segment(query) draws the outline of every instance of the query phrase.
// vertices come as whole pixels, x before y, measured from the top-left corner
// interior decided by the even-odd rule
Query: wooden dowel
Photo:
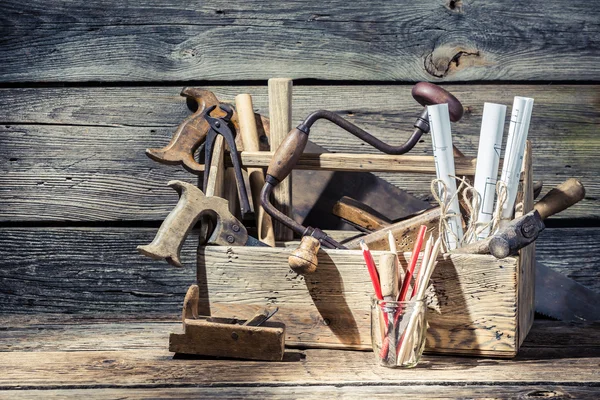
[[[263,169],[259,167],[248,167],[247,170],[251,189],[251,193],[255,214],[257,218],[258,238],[261,241],[273,247],[275,246],[275,237],[273,223],[270,216],[264,210],[260,202],[260,192],[265,183],[265,179]],[[235,97],[236,108],[242,141],[245,150],[259,152],[259,139],[251,96],[248,94],[240,94]]]
[[[287,78],[273,78],[268,80],[269,111],[270,125],[270,142],[271,150],[275,151],[291,130],[292,124],[292,80]],[[288,216],[292,217],[291,174],[279,184],[275,189],[273,193],[273,203],[275,207]],[[277,221],[273,221],[276,240],[291,240],[293,236],[293,231]]]

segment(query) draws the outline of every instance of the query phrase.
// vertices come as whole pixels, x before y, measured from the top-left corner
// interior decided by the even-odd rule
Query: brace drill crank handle
[[[399,146],[393,146],[381,141],[362,129],[334,113],[326,110],[320,110],[312,113],[299,125],[291,131],[276,151],[267,170],[266,182],[261,193],[261,202],[266,212],[302,236],[310,235],[321,241],[324,247],[335,248],[345,248],[342,245],[330,238],[317,228],[304,227],[282,213],[270,204],[270,195],[274,187],[289,175],[304,151],[312,125],[319,119],[326,119],[352,134],[381,151],[388,154],[396,155],[403,154],[411,150],[421,138],[422,134],[430,131],[426,107],[414,124],[415,130],[410,138],[403,144]],[[436,104],[447,103],[451,121],[457,121],[463,116],[463,107],[459,100],[447,91],[436,85],[425,82],[420,82],[413,87],[412,94],[416,101],[424,106]]]

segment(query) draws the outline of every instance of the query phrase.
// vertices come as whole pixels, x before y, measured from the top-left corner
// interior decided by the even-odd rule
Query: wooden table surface
[[[486,397],[501,398],[557,397],[596,398],[600,395],[600,324],[577,326],[550,321],[537,321],[518,356],[511,360],[426,355],[415,369],[393,370],[375,365],[372,352],[311,349],[301,350],[287,349],[283,362],[263,362],[197,358],[175,358],[167,349],[168,332],[181,330],[180,324],[169,322],[102,322],[84,321],[61,323],[33,319],[28,323],[18,318],[3,318],[3,328],[0,333],[0,398],[12,398],[128,398],[162,397],[169,398],[362,398],[397,398],[401,397],[424,398]]]
[[[278,2],[240,0],[191,2],[174,0],[30,1],[3,0],[0,7],[0,398],[52,397],[205,397],[209,398],[266,397],[373,398],[377,396],[425,398],[462,397],[599,397],[600,337],[599,327],[537,321],[517,359],[511,360],[426,356],[418,368],[408,371],[392,371],[373,366],[371,353],[320,350],[290,350],[284,362],[275,364],[218,360],[173,360],[166,349],[168,331],[178,328],[177,320],[185,291],[195,278],[194,268],[174,269],[140,256],[134,246],[149,243],[165,216],[177,202],[177,194],[165,185],[172,178],[197,183],[197,178],[177,167],[159,165],[144,155],[145,148],[166,146],[177,125],[194,109],[179,93],[185,85],[212,89],[221,100],[232,102],[237,93],[251,93],[256,111],[268,116],[267,78],[293,77],[293,124],[317,109],[329,109],[394,145],[406,139],[421,108],[410,96],[411,86],[420,79],[438,83],[455,94],[465,106],[465,117],[452,127],[454,144],[467,156],[476,157],[484,101],[511,105],[515,95],[535,98],[529,137],[533,141],[534,179],[544,181],[543,193],[571,176],[582,180],[588,191],[583,202],[550,219],[536,246],[539,260],[593,290],[600,291],[600,134],[600,8],[586,0],[478,1],[435,0],[362,2],[301,0]],[[373,149],[329,123],[316,124],[310,139],[334,152],[375,153]],[[432,201],[428,186],[433,176],[383,172],[380,176],[422,199]],[[431,139],[427,134],[410,154],[431,155]],[[193,264],[195,245],[189,240],[182,251],[185,265]]]

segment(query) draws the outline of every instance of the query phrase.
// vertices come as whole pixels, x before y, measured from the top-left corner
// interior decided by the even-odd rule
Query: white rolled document
[[[507,197],[502,209],[501,219],[506,220],[511,219],[513,215],[516,197],[525,148],[530,122],[534,100],[531,98],[520,97],[516,96],[514,99],[504,159],[502,169],[501,180],[506,185],[507,193]]]
[[[496,189],[496,184],[498,177],[499,164],[505,121],[506,112],[507,106],[493,103],[484,103],[483,115],[481,127],[476,169],[474,187],[480,196],[481,206],[477,218],[477,224],[484,224],[489,223],[492,219],[494,208],[494,204]],[[488,237],[490,232],[490,227],[487,227],[476,236],[478,240],[484,239]]]
[[[446,199],[442,198],[441,193],[442,187],[438,187],[438,193],[443,201],[448,202],[452,197],[452,201],[448,205],[447,211],[455,216],[448,218],[448,224],[454,235],[446,233],[446,241],[448,245],[448,251],[452,250],[457,248],[463,236],[462,222],[460,215],[458,196],[455,196],[457,189],[455,175],[455,168],[451,132],[449,113],[447,104],[437,104],[439,105],[427,106],[429,118],[434,156],[436,168],[437,178],[444,182],[448,191]]]

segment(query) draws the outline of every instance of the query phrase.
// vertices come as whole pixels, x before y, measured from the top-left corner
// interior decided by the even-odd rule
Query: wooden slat
[[[309,170],[318,170],[368,172],[399,172],[422,173],[434,176],[436,171],[433,156],[394,156],[383,154],[341,154],[327,153],[321,154],[307,153],[302,155],[296,164],[296,169]],[[268,167],[274,152],[241,152],[242,166],[249,167]],[[476,159],[471,157],[455,158],[456,173],[460,175],[475,175]]]
[[[3,142],[0,151],[0,221],[75,220],[155,220],[164,218],[176,202],[178,196],[165,185],[171,178],[193,182],[195,178],[180,168],[158,164],[145,157],[144,148],[165,146],[179,122],[190,113],[185,106],[185,99],[179,96],[180,87],[161,87],[131,88],[82,88],[0,89],[0,136]],[[534,144],[534,179],[546,182],[544,191],[572,176],[580,178],[588,190],[586,200],[553,218],[598,218],[600,186],[596,177],[600,172],[600,139],[597,134],[600,112],[594,104],[598,86],[554,85],[550,86],[510,85],[447,85],[466,106],[467,113],[453,128],[453,140],[467,156],[476,156],[483,101],[511,104],[513,95],[526,95],[536,98],[530,134]],[[407,135],[420,107],[410,96],[410,86],[296,86],[294,93],[294,122],[298,122],[316,108],[325,108],[335,111],[383,140],[399,144]],[[311,140],[335,152],[355,153],[376,151],[330,123],[319,121],[311,131]],[[401,173],[381,173],[380,176],[422,198],[429,199],[430,176]],[[238,92],[252,93],[256,109],[266,115],[268,110],[267,87],[210,87],[221,99],[231,101]],[[431,155],[430,137],[426,136],[409,155]]]
[[[92,319],[83,319],[76,321],[65,318],[59,321],[51,321],[43,315],[20,316],[3,316],[1,320],[3,328],[0,332],[0,352],[43,352],[86,351],[91,349],[99,351],[110,351],[156,349],[164,349],[170,332],[181,332],[182,326],[175,316],[168,322],[134,322],[130,321],[112,322],[96,322]],[[537,320],[521,349],[534,349],[547,352],[560,350],[567,354],[575,355],[586,349],[589,356],[600,355],[600,323],[579,325],[547,320]],[[273,316],[274,321],[280,318]]]
[[[424,356],[416,369],[394,370],[375,366],[373,354],[369,352],[326,350],[287,351],[283,362],[262,362],[204,359],[174,359],[166,349],[147,349],[143,350],[55,352],[10,352],[0,354],[0,367],[4,371],[0,378],[0,389],[67,388],[106,386],[117,387],[198,386],[259,385],[267,382],[271,385],[341,385],[350,383],[407,385],[422,384],[438,385],[447,384],[462,384],[485,385],[491,382],[495,384],[527,385],[544,384],[577,384],[586,385],[597,384],[600,374],[597,367],[599,359],[597,355],[556,357],[555,353],[536,350],[513,360],[496,360],[440,356]]]
[[[574,325],[549,321],[536,321],[517,358],[512,361],[488,360],[425,355],[419,369],[436,369],[436,374],[421,374],[425,381],[415,379],[413,374],[373,367],[372,354],[311,350],[300,352],[288,349],[284,363],[252,362],[245,362],[209,359],[173,360],[170,353],[164,352],[169,332],[181,330],[180,322],[158,323],[98,323],[66,321],[64,317],[57,324],[41,324],[34,315],[28,322],[20,318],[2,316],[0,335],[0,365],[10,371],[16,369],[12,382],[0,379],[0,398],[113,398],[117,397],[136,398],[246,398],[250,396],[262,398],[289,398],[290,394],[306,398],[396,398],[400,395],[421,398],[491,397],[496,398],[513,398],[520,396],[575,396],[579,398],[592,398],[598,392],[595,381],[582,382],[577,374],[581,368],[588,368],[597,375],[597,370],[590,366],[600,358],[600,325]],[[340,373],[321,380],[322,371],[333,358],[345,362],[339,367]],[[242,374],[242,381],[230,382],[240,369],[258,369],[258,375]],[[533,370],[522,377],[518,374],[507,376],[510,369],[524,370],[532,364]],[[474,382],[468,378],[456,378],[467,369],[475,372]],[[379,382],[372,374],[386,375],[386,383]],[[286,376],[279,369],[284,365],[292,370]],[[149,356],[141,362],[131,360],[142,354]],[[193,373],[210,376],[194,381]],[[92,375],[107,372],[91,383]],[[270,376],[263,378],[271,370],[275,370],[275,380]],[[298,363],[307,372],[298,375]],[[531,378],[534,372],[540,373],[536,381]],[[54,372],[50,372],[52,362],[56,362]],[[149,368],[157,370],[145,376]],[[500,390],[499,383],[509,383]],[[566,359],[555,364],[554,359]],[[161,373],[168,374],[157,380]],[[211,375],[214,368],[220,371]]]
[[[476,385],[463,386],[437,385],[417,385],[413,386],[397,385],[348,385],[328,386],[324,385],[298,386],[287,385],[271,387],[267,386],[261,387],[177,387],[142,389],[132,388],[85,389],[17,390],[0,390],[0,398],[21,399],[80,399],[84,398],[103,399],[125,398],[131,400],[152,398],[171,399],[217,399],[238,400],[251,398],[268,399],[288,399],[292,398],[313,399],[395,399],[400,398],[423,399],[491,398],[500,400],[507,399],[538,397],[572,398],[597,400],[598,388],[592,385],[588,386],[540,385],[506,386],[501,387]]]
[[[187,240],[182,251],[182,261],[186,267],[180,269],[169,266],[165,263],[151,260],[138,254],[135,247],[140,244],[151,243],[157,229],[109,228],[1,228],[0,233],[0,257],[3,261],[0,270],[0,307],[4,314],[61,314],[55,318],[62,321],[70,315],[74,318],[87,318],[120,320],[127,319],[179,318],[183,299],[187,289],[196,278],[194,237]],[[600,240],[600,229],[596,228],[580,229],[548,229],[542,233],[538,241],[537,254],[538,260],[552,267],[594,290],[600,291],[600,285],[597,279],[597,266],[600,262],[600,253],[591,251],[581,258],[582,245],[594,250]],[[283,270],[272,274],[284,277],[287,271]],[[579,255],[577,263],[572,262],[575,253]]]
[[[393,2],[358,3],[351,5],[341,0],[328,2],[325,9],[320,2],[291,1],[277,7],[258,1],[231,1],[226,4],[213,0],[196,5],[171,1],[157,3],[150,1],[107,1],[100,5],[83,1],[49,3],[41,1],[20,2],[12,0],[2,2],[1,14],[4,26],[0,73],[1,81],[119,81],[267,79],[273,76],[343,80],[408,81],[425,80],[581,80],[598,79],[599,11],[583,0],[569,2],[541,0],[517,3],[508,1],[482,2],[444,2],[429,0],[408,4]]]

